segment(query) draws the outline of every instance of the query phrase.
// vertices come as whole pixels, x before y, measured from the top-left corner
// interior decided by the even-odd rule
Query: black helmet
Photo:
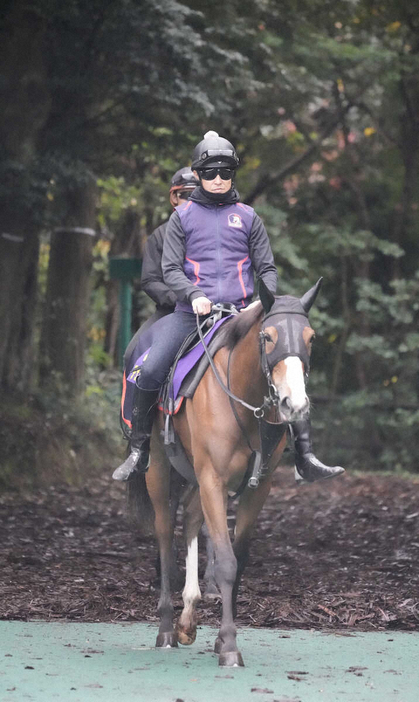
[[[219,136],[217,132],[213,131],[209,131],[204,135],[204,139],[195,147],[192,158],[192,168],[197,170],[208,167],[215,166],[237,168],[239,164],[239,159],[233,145],[226,139]]]
[[[187,189],[193,189],[199,185],[199,182],[193,173],[190,167],[184,167],[176,172],[173,176],[171,180],[170,192]]]

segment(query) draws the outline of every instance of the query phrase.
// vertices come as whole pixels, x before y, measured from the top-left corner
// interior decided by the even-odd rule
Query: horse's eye
[[[268,342],[273,342],[273,340],[269,333],[265,332],[264,335],[265,341]]]

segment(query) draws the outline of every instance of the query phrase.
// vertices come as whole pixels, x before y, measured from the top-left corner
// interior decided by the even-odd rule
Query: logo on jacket
[[[242,219],[239,214],[233,213],[228,216],[228,225],[235,228],[242,228]]]

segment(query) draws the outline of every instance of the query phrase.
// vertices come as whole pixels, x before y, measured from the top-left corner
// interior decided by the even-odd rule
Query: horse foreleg
[[[250,542],[254,526],[260,511],[269,493],[271,485],[271,476],[269,476],[260,483],[257,489],[253,489],[247,488],[241,497],[237,510],[236,517],[236,524],[233,548],[237,561],[237,571],[236,578],[233,589],[233,613],[235,618],[237,607],[237,597],[240,581],[248,561],[249,556]]]
[[[172,647],[177,646],[177,638],[173,626],[173,607],[171,595],[171,580],[170,576],[173,550],[173,521],[170,509],[170,467],[158,443],[153,442],[150,465],[146,478],[148,491],[153,505],[155,516],[155,528],[160,560],[160,579],[161,585],[158,612],[160,619],[159,632],[156,641],[156,647]]]
[[[220,593],[217,587],[215,579],[215,554],[213,544],[205,523],[202,528],[202,533],[205,539],[206,547],[206,557],[207,557],[205,573],[204,574],[205,590],[204,597],[212,599],[218,598],[220,597]]]
[[[183,590],[183,597],[184,607],[176,629],[177,637],[180,644],[187,645],[192,644],[196,638],[197,617],[196,616],[196,606],[201,598],[198,576],[198,535],[203,521],[203,517],[198,490],[194,490],[184,504],[184,526],[187,550],[186,561],[186,571],[185,586]]]
[[[236,618],[237,612],[237,596],[242,576],[248,562],[250,542],[250,533],[247,538],[243,538],[233,544],[233,548],[237,561],[237,569],[236,578],[234,583],[232,595],[233,617]]]
[[[180,496],[181,487],[176,472],[172,470],[170,477],[170,508],[172,528],[173,531],[172,550],[170,572],[171,590],[176,592],[182,589],[184,582],[184,577],[178,565],[178,552],[175,532],[177,520],[177,515],[181,494]],[[156,578],[158,583],[160,583],[161,578],[160,555],[161,554],[157,553],[155,569],[156,567]]]
[[[173,534],[172,549],[171,566],[170,570],[171,586],[172,591],[180,591],[184,584],[184,577],[178,565],[178,552],[175,533],[178,509],[181,497],[181,486],[179,473],[172,469],[171,474],[170,501],[170,506],[172,525]]]
[[[156,530],[158,534],[160,561],[160,569],[161,573],[160,578],[161,586],[158,607],[158,612],[160,619],[159,633],[156,640],[156,647],[170,647],[177,646],[177,637],[173,625],[173,607],[171,595],[170,578],[170,574],[172,559],[172,533],[167,527],[167,521],[163,524],[156,518]]]
[[[236,629],[233,618],[233,609],[232,594],[237,572],[237,563],[230,540],[227,523],[227,489],[221,485],[218,477],[210,470],[200,470],[201,479],[200,484],[201,500],[207,526],[214,547],[215,557],[215,580],[221,594],[222,604],[222,615],[221,624],[215,646],[215,652],[219,654],[219,665],[229,667],[244,666],[242,657],[237,647],[236,638]]]

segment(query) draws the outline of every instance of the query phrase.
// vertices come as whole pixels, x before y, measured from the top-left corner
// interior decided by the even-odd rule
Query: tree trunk
[[[36,300],[36,277],[38,253],[38,233],[43,205],[42,194],[35,199],[31,169],[36,162],[36,141],[50,110],[50,99],[44,62],[44,42],[46,23],[24,0],[9,2],[8,13],[2,17],[2,41],[0,45],[1,80],[0,89],[0,340],[0,385],[5,389],[26,388],[32,371],[34,315]]]
[[[3,234],[0,241],[0,353],[2,376],[2,384],[5,389],[11,389],[22,392],[29,389],[33,375],[35,352],[33,341],[33,336],[37,295],[37,277],[39,241],[35,233],[31,236],[7,235]]]
[[[62,199],[58,197],[58,202],[66,205],[63,224],[54,231],[51,238],[50,256],[41,345],[41,385],[50,385],[73,396],[79,395],[84,389],[84,373],[87,317],[89,308],[90,280],[94,239],[96,188],[93,178],[89,176],[87,182],[70,185],[66,184]]]
[[[411,208],[417,198],[417,179],[419,144],[419,122],[418,118],[419,102],[419,93],[417,75],[402,78],[400,85],[400,91],[404,107],[400,120],[400,151],[404,167],[404,176],[400,200],[395,209],[392,240],[402,248],[406,248],[406,242],[410,231],[417,232],[417,213]],[[401,277],[400,259],[395,258],[393,262],[393,270],[392,279],[395,280]]]

